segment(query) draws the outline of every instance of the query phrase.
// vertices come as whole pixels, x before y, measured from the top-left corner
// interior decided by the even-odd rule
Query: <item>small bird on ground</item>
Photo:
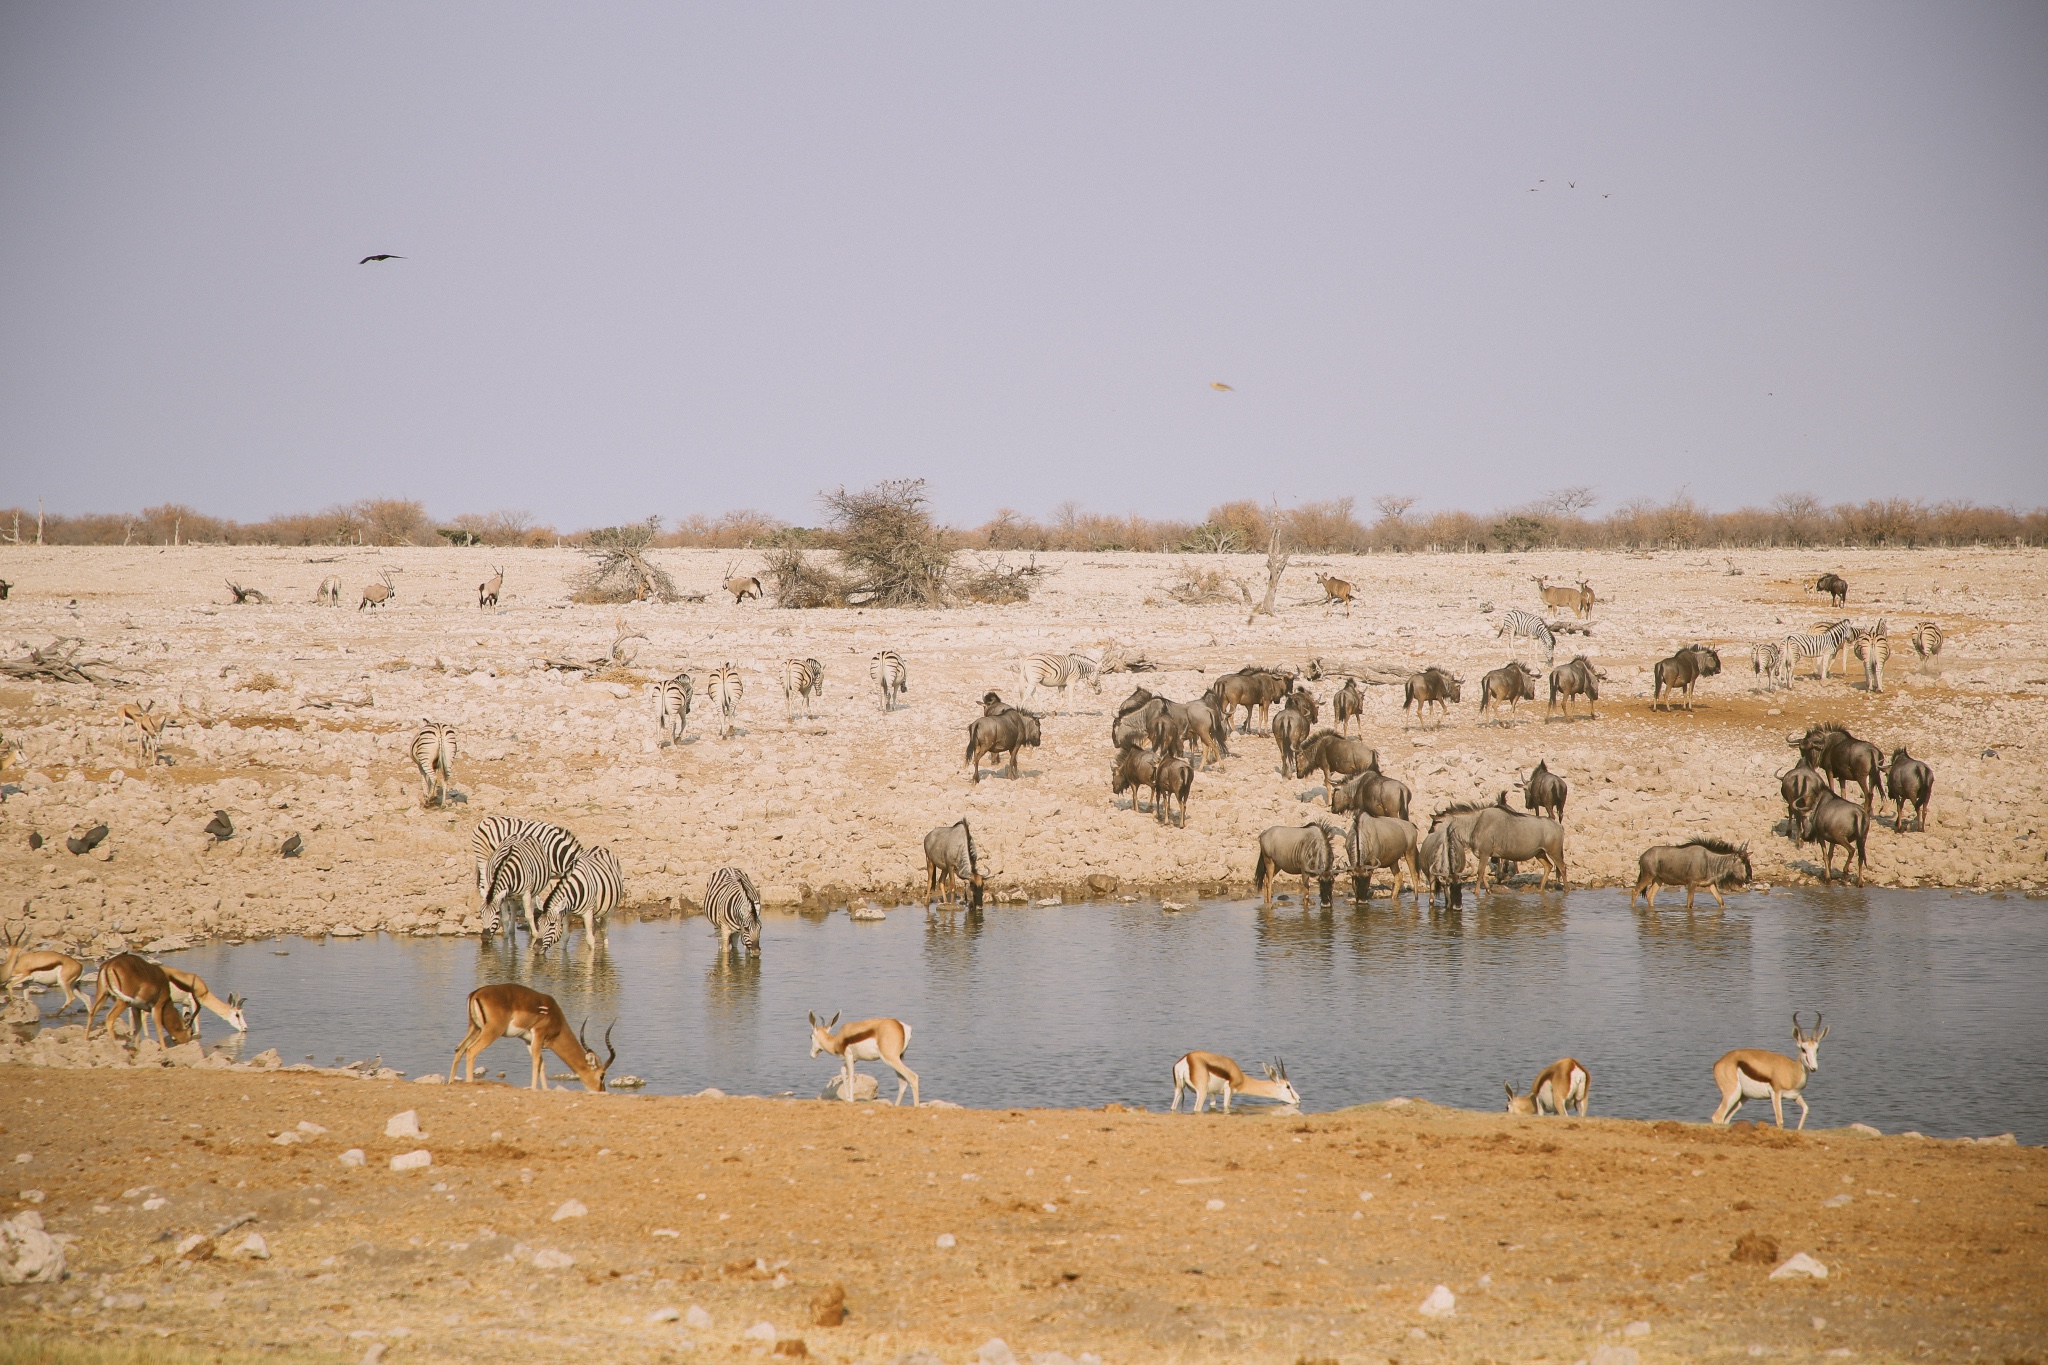
[[[234,827],[227,813],[223,810],[217,809],[212,820],[205,826],[204,831],[216,841],[225,841],[234,835]]]
[[[109,827],[104,822],[87,830],[81,837],[67,837],[66,846],[73,855],[82,855],[92,851],[106,838],[109,832]]]
[[[1220,381],[1212,381],[1208,386],[1213,390],[1221,392],[1234,392],[1233,386]]]
[[[408,259],[402,256],[386,253],[381,253],[363,257],[358,265],[393,260]]]
[[[31,850],[39,850],[44,844],[44,839],[39,831],[32,831],[28,837],[28,845]]]
[[[299,856],[303,848],[303,842],[299,833],[293,832],[283,842],[280,849],[282,857],[293,858]]]

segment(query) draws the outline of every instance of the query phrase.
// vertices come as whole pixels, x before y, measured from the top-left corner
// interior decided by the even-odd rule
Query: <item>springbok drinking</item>
[[[1265,1080],[1251,1079],[1233,1059],[1225,1055],[1192,1050],[1176,1061],[1173,1068],[1174,1095],[1170,1111],[1178,1112],[1183,1091],[1192,1091],[1194,1099],[1192,1112],[1201,1114],[1211,1096],[1220,1096],[1222,1113],[1229,1114],[1234,1096],[1272,1100],[1282,1104],[1299,1106],[1301,1098],[1286,1074],[1284,1062],[1278,1059],[1264,1066]]]

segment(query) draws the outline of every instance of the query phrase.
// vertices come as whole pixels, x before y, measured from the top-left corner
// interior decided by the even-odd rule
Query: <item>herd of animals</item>
[[[1537,890],[1565,886],[1565,780],[1539,761],[1522,780],[1522,811],[1506,801],[1453,803],[1433,812],[1427,833],[1410,820],[1411,788],[1381,771],[1378,753],[1358,737],[1365,704],[1356,678],[1346,676],[1330,701],[1335,727],[1318,729],[1322,706],[1296,670],[1249,667],[1218,678],[1199,698],[1179,703],[1137,686],[1110,719],[1112,798],[1145,794],[1154,820],[1184,828],[1196,771],[1230,756],[1229,737],[1264,732],[1274,740],[1283,776],[1320,775],[1330,815],[1350,814],[1348,829],[1323,819],[1261,833],[1254,877],[1263,905],[1271,905],[1277,877],[1293,874],[1328,907],[1337,875],[1349,871],[1355,904],[1369,903],[1374,872],[1390,869],[1396,901],[1403,890],[1458,908],[1468,868],[1481,892],[1529,860],[1543,864]],[[625,881],[618,857],[550,822],[492,814],[475,825],[470,842],[486,937],[506,936],[508,905],[521,912],[531,946],[545,954],[580,917],[588,940],[624,899]],[[1837,724],[1817,724],[1790,740],[1800,760],[1779,779],[1791,837],[1821,844],[1827,883],[1836,849],[1855,857],[1861,886],[1874,797],[1880,789],[1895,803],[1894,830],[1924,829],[1934,774],[1901,746],[1886,765],[1881,749]],[[512,982],[475,989],[448,1078],[505,1035],[528,1043],[534,1087],[546,1088],[545,1053],[558,1055],[590,1090],[604,1091],[615,1049],[601,1061],[551,996]],[[102,1005],[130,1016],[130,1035],[178,1045],[195,1037],[202,1007],[246,1031],[242,1000],[217,996],[198,976],[124,952],[101,963],[86,1023],[89,1037]],[[1125,663],[1113,648],[1100,653],[1034,654],[1019,662],[1019,706],[989,690],[969,728],[964,761],[978,784],[985,757],[1017,778],[1019,751],[1041,744],[1034,694],[1099,680]],[[1800,1103],[1826,1027],[1804,1030],[1794,1015],[1795,1057],[1747,1048],[1727,1053],[1712,1068],[1723,1099],[1712,1120],[1726,1123],[1747,1098],[1770,1098],[1780,1127],[1785,1097]],[[1630,903],[1670,886],[1713,895],[1753,879],[1747,846],[1705,837],[1645,850]],[[1756,674],[1789,686],[1798,660],[1816,659],[1822,679],[1837,654],[1861,660],[1869,690],[1880,691],[1889,645],[1885,622],[1859,632],[1846,621],[1751,647]],[[880,1060],[899,1075],[899,1093],[919,1103],[919,1078],[903,1061],[911,1026],[894,1018],[822,1023],[811,1015],[811,1051],[843,1059],[842,1097],[855,1099],[854,1062]],[[1223,1055],[1194,1050],[1173,1064],[1173,1110],[1188,1091],[1199,1113],[1213,1096],[1227,1113],[1235,1096],[1301,1103],[1282,1062],[1269,1063],[1260,1081]],[[927,903],[980,912],[989,876],[966,819],[926,835]],[[724,953],[761,951],[761,895],[746,870],[728,865],[711,873],[700,905]],[[1542,1071],[1525,1095],[1507,1086],[1510,1113],[1588,1112],[1590,1070],[1569,1056]],[[56,986],[70,1009],[84,965],[64,952],[27,950],[17,934],[6,939],[5,987]],[[422,803],[445,806],[455,782],[457,727],[426,720],[408,748],[423,784]],[[1667,709],[1722,667],[1717,649],[1693,643],[1653,666],[1653,709]],[[1461,702],[1463,678],[1431,666],[1405,680],[1402,716],[1442,725],[1451,704]],[[651,686],[661,745],[680,744],[698,689],[687,671]],[[1549,670],[1549,711],[1585,698],[1590,718],[1606,675],[1582,654]],[[1534,699],[1538,675],[1517,659],[1481,678],[1479,712]],[[706,672],[703,691],[729,738],[745,695],[742,673],[729,662]],[[825,668],[809,657],[785,662],[782,681],[791,719],[823,693]],[[881,711],[891,714],[908,688],[908,668],[896,650],[879,650],[869,664]],[[1549,666],[1564,623],[1510,608],[1496,633],[1541,644]],[[166,718],[147,703],[122,707],[147,763],[154,759]],[[1543,604],[1586,618],[1597,600],[1589,584],[1559,589],[1536,579]],[[1939,655],[1944,635],[1934,622],[1919,622],[1908,638],[1923,661]],[[1327,604],[1349,608],[1353,585],[1323,576]],[[394,593],[388,577],[365,589],[359,608],[385,605]],[[494,606],[504,583],[501,569],[479,587],[479,606]],[[1849,588],[1830,573],[1812,584],[1840,606]],[[757,579],[728,582],[736,602],[759,592]],[[339,605],[340,580],[326,580],[319,600]]]

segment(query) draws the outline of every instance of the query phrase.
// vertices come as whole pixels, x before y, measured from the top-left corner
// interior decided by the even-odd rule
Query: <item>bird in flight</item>
[[[1221,392],[1234,392],[1233,386],[1219,381],[1212,381],[1209,386],[1213,390]]]
[[[358,265],[398,259],[407,259],[402,256],[387,253],[365,256]]]

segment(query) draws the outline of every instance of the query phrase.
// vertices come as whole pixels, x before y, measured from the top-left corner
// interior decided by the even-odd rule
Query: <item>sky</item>
[[[378,495],[421,498],[437,516],[517,508],[563,528],[749,507],[815,525],[820,489],[921,476],[946,520],[973,525],[1001,507],[1195,517],[1222,500],[1415,496],[1418,508],[1506,509],[1564,485],[1593,486],[1604,509],[1684,491],[1711,508],[1764,504],[1780,493],[2048,504],[2048,4],[1424,4],[165,4],[0,2],[0,501],[85,513],[177,501],[243,520]]]

